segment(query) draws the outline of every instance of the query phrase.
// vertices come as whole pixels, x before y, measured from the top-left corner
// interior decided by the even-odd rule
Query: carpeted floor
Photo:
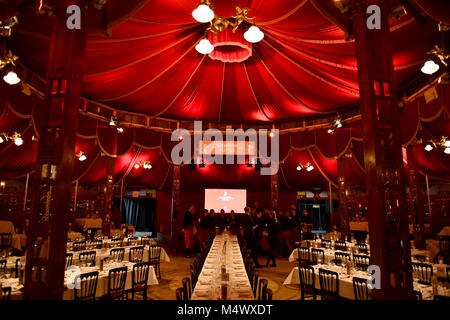
[[[171,261],[170,263],[161,262],[161,275],[162,279],[159,280],[159,286],[150,286],[149,298],[153,300],[176,300],[175,292],[177,288],[182,287],[182,279],[185,277],[190,277],[190,265],[193,260],[192,258],[186,258],[179,254],[169,252],[169,254]],[[276,267],[264,267],[256,269],[260,278],[264,278],[268,280],[268,286],[273,292],[273,300],[296,300],[300,299],[300,292],[298,286],[283,286],[284,281],[292,269],[294,265],[289,262],[287,258],[278,258]],[[264,257],[260,257],[259,262],[265,264],[266,258]]]

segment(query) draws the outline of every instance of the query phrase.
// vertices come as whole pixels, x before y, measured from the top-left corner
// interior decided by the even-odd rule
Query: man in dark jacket
[[[185,245],[186,249],[185,254],[186,257],[192,257],[194,247],[195,243],[194,232],[194,223],[199,221],[196,221],[197,219],[194,214],[195,214],[195,206],[191,203],[188,210],[185,214],[183,220],[183,226]]]
[[[258,263],[257,251],[257,243],[255,234],[254,230],[255,222],[251,214],[251,209],[246,206],[244,214],[240,216],[239,223],[243,230],[244,234],[244,238],[247,244],[248,249],[250,249],[250,254],[257,268],[262,266]]]

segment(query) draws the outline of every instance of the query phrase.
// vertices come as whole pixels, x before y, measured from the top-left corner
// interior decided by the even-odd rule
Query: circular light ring
[[[246,60],[252,56],[252,44],[246,41],[243,37],[243,30],[241,25],[234,34],[232,31],[232,28],[228,28],[221,32],[218,32],[214,35],[211,31],[208,35],[208,38],[214,49],[210,54],[209,52],[209,57],[214,60],[218,60],[222,62],[238,63]]]

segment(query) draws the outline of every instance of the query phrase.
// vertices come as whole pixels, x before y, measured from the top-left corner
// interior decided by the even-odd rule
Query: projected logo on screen
[[[205,208],[211,210],[209,209],[214,209],[215,211],[219,211],[223,208],[227,213],[233,210],[237,213],[243,213],[246,203],[246,189],[205,189]]]

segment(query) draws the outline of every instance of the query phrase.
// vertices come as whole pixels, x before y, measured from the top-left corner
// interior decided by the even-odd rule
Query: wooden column
[[[340,202],[339,206],[340,226],[341,237],[343,240],[350,237],[350,228],[349,219],[348,206],[346,192],[345,166],[345,158],[340,158],[336,161],[338,161],[338,168],[339,198]]]
[[[177,246],[177,242],[178,226],[177,220],[179,212],[180,192],[180,173],[181,169],[180,165],[173,165],[173,182],[172,187],[171,210],[171,224],[170,228],[171,240],[171,245],[173,250],[176,250]]]
[[[360,96],[360,104],[363,127],[366,179],[366,188],[368,196],[368,214],[370,238],[371,264],[380,267],[380,289],[372,290],[373,299],[412,299],[413,284],[411,270],[411,258],[405,188],[406,184],[403,169],[402,149],[399,133],[399,111],[397,97],[397,86],[395,81],[388,15],[391,9],[385,6],[386,1],[374,0],[362,0],[354,3],[351,16],[353,23],[356,47],[358,67]],[[372,30],[368,28],[366,23],[369,16],[366,12],[368,5],[378,5],[381,9],[381,28]]]
[[[420,174],[418,168],[418,150],[416,146],[411,145],[407,147],[407,159],[409,171],[409,192],[415,204],[415,210],[413,210],[412,216],[414,235],[415,247],[419,249],[426,249],[425,235],[424,218],[424,208],[422,186],[420,179]]]
[[[70,206],[72,193],[72,182],[75,147],[81,91],[82,87],[83,63],[87,34],[86,27],[79,30],[69,30],[66,25],[67,14],[62,0],[56,9],[56,17],[48,17],[53,20],[53,28],[46,79],[45,102],[42,109],[38,111],[40,133],[37,160],[32,188],[31,222],[28,236],[25,290],[25,299],[62,299],[64,288],[65,259]],[[86,16],[82,11],[82,22]]]
[[[105,180],[105,206],[104,211],[102,217],[103,221],[102,230],[104,235],[109,236],[111,229],[111,218],[113,214],[113,208],[114,186],[114,176],[115,162],[115,158],[107,157],[106,171],[107,169]]]
[[[274,210],[278,209],[278,199],[279,195],[278,182],[278,173],[271,175],[271,204],[272,210]]]

